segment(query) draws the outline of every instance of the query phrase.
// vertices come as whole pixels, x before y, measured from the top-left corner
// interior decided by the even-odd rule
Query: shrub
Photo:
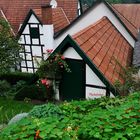
[[[35,106],[29,113],[29,116],[31,116],[39,118],[53,117],[56,116],[61,117],[62,116],[62,112],[60,108],[56,105],[49,103],[48,104]]]
[[[1,132],[0,139],[8,139],[13,140],[32,139],[39,140],[43,139],[54,140],[72,140],[70,139],[77,140],[119,140],[119,139],[124,140],[140,140],[140,130],[139,132],[140,126],[140,93],[136,93],[130,95],[122,102],[116,101],[117,103],[112,105],[106,109],[96,105],[104,99],[99,99],[92,101],[75,101],[67,103],[61,104],[60,107],[63,115],[66,114],[65,116],[61,117],[57,117],[54,115],[52,115],[54,112],[49,116],[48,114],[45,118],[40,116],[41,118],[32,117],[28,116],[28,118],[22,120],[16,124],[11,125],[6,128]],[[46,115],[47,113],[45,109],[44,111]],[[117,97],[114,101],[119,99]],[[110,103],[109,99],[106,101]],[[51,108],[54,106],[50,104]],[[43,109],[47,107],[44,106]],[[40,112],[41,114],[41,109]]]
[[[12,86],[12,90],[13,92],[17,92],[19,90],[28,83],[24,82],[26,81],[19,80],[21,81],[19,81],[14,85]]]
[[[62,54],[58,53],[54,53],[53,55],[52,51],[54,50],[47,50],[47,54],[45,54],[49,57],[48,58],[47,60],[42,60],[40,63],[36,60],[38,59],[35,59],[39,68],[37,72],[40,77],[41,78],[45,77],[53,79],[52,78],[54,79],[58,77],[61,77],[62,71],[64,71],[64,70],[68,72],[70,72],[70,70],[67,63],[66,62],[65,58]]]
[[[132,92],[140,91],[140,71],[139,73],[138,68],[134,67],[130,67],[126,68],[123,67],[119,64],[122,68],[123,71],[123,75],[121,75],[122,79],[126,80],[125,81],[124,84],[123,84],[118,81],[116,81],[114,85],[116,88],[121,94],[122,95],[127,95]]]
[[[34,99],[45,100],[46,99],[45,94],[47,94],[44,90],[37,86],[38,85],[32,84],[34,85],[26,85],[18,91],[16,92],[15,99],[18,100],[24,100],[26,98]]]
[[[0,96],[2,96],[6,97],[8,93],[9,90],[10,92],[11,86],[7,81],[3,80],[1,81],[0,82]]]
[[[36,74],[29,73],[17,72],[12,72],[10,73],[0,73],[0,80],[5,80],[11,84],[13,85],[20,81],[24,81],[28,83],[26,84],[31,84],[35,83],[38,79],[38,75]]]

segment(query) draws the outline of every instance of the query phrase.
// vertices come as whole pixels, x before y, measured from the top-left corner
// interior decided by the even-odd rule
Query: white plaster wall
[[[31,44],[31,42],[30,35],[25,35],[26,44]]]
[[[24,36],[22,35],[21,35],[19,40],[18,41],[19,44],[25,44]]]
[[[65,58],[69,58],[74,59],[82,60],[81,56],[77,53],[73,47],[69,47],[63,54]]]
[[[25,46],[25,52],[31,52],[30,46],[26,45]]]
[[[26,26],[22,34],[30,34],[29,29],[29,25],[26,25]]]
[[[26,66],[25,61],[22,61],[21,64],[21,66],[25,67]]]
[[[33,67],[32,62],[33,61],[27,61],[27,66],[29,67]]]
[[[39,44],[39,39],[32,39],[32,44],[37,45]]]
[[[110,93],[110,97],[113,98],[115,97],[112,93],[111,91]]]
[[[28,68],[28,72],[31,73],[33,73],[33,69]]]
[[[42,28],[43,36],[41,38],[41,43],[45,45],[43,46],[47,49],[54,49],[54,41],[53,37],[54,33],[53,25],[43,25],[43,30]]]
[[[97,76],[86,63],[86,84],[95,85],[99,86],[106,87],[105,85]]]
[[[94,6],[94,9],[91,9],[93,10],[87,13],[78,21],[73,24],[73,26],[72,26],[64,33],[55,39],[55,47],[57,47],[68,34],[71,35],[73,35],[81,30],[94,23],[101,19],[101,18],[105,16],[109,18],[110,20],[120,32],[130,44],[134,47],[135,41],[124,27],[120,22],[114,15],[107,7],[104,3],[100,3],[102,4],[98,4],[95,8]]]
[[[41,46],[32,46],[32,52],[33,56],[40,56],[41,58],[42,55],[41,50]]]
[[[28,22],[29,23],[39,23],[39,22],[36,17],[32,14]]]
[[[21,68],[22,73],[23,72],[27,72],[27,69],[25,68]]]
[[[101,98],[102,96],[106,96],[106,90],[104,89],[99,89],[90,87],[86,87],[86,99],[92,99]]]

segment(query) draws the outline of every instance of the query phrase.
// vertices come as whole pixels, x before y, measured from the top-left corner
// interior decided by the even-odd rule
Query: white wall
[[[86,85],[94,85],[103,87],[107,87],[106,86],[99,78],[86,63]],[[104,89],[99,89],[91,87],[86,86],[86,99],[93,99],[103,97],[101,96],[106,96],[106,90]]]
[[[107,87],[105,85],[97,76],[87,64],[86,65],[86,84],[92,85],[96,85],[104,87]]]
[[[28,22],[29,23],[39,23],[38,19],[32,14]]]
[[[103,17],[105,16],[109,18],[110,20],[120,32],[130,44],[134,47],[135,41],[124,27],[120,22],[108,8],[104,3],[100,3],[102,4],[98,4],[95,8],[94,6],[94,10],[93,8],[91,12],[91,10],[83,16],[80,20],[76,22],[68,29],[67,30],[66,32],[59,36],[55,39],[55,47],[57,47],[68,34],[70,35],[74,35],[76,33],[92,24],[93,24],[99,20]]]
[[[53,25],[43,25],[43,30],[42,28],[43,35],[41,39],[42,44],[44,44],[45,48],[48,49],[54,49],[54,38],[53,40],[54,33],[54,29]]]
[[[86,87],[86,99],[93,99],[100,98],[104,96],[106,96],[106,90],[104,89],[100,89],[96,88]]]
[[[65,54],[63,54],[65,58],[69,58],[74,59],[82,60],[81,56],[71,47],[70,47],[63,53]]]

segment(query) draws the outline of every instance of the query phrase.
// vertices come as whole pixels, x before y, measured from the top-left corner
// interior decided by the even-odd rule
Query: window
[[[39,28],[37,27],[30,27],[30,35],[32,39],[40,38],[39,37]]]

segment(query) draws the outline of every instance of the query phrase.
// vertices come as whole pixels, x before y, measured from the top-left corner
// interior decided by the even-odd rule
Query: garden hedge
[[[12,72],[8,73],[0,73],[0,80],[5,80],[11,84],[12,84],[12,85],[17,83],[19,81],[24,81],[28,83],[26,84],[32,84],[36,82],[39,78],[37,74],[30,73],[16,72]]]
[[[22,101],[26,98],[32,99],[45,100],[46,100],[45,96],[46,92],[45,88],[43,91],[43,88],[41,88],[34,84],[30,85],[28,85],[22,86],[24,87],[17,91],[17,92],[14,98],[16,99],[14,100],[22,100]]]

